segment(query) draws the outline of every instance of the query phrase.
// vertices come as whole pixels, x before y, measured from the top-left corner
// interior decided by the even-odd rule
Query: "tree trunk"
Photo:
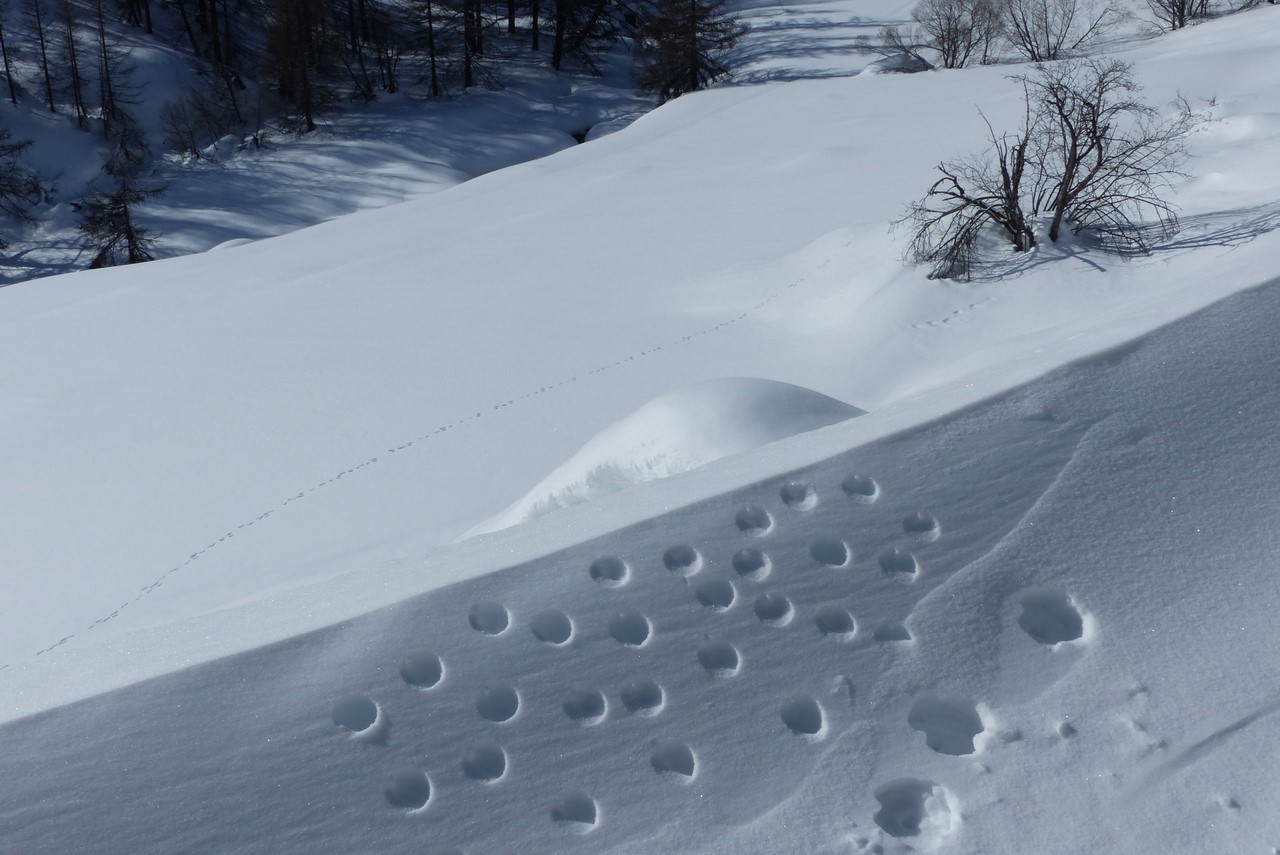
[[[51,75],[49,66],[46,37],[41,6],[41,0],[33,0],[32,5],[34,11],[33,15],[40,54],[40,59],[45,88],[45,98],[50,112],[56,112]]]
[[[9,54],[4,35],[3,25],[0,21],[0,58],[2,58],[11,102],[15,107],[18,103],[16,87],[13,77],[13,73]]]

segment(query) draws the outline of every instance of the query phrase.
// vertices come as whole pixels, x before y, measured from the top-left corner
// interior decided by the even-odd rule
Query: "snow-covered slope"
[[[701,382],[665,393],[601,431],[509,508],[472,529],[468,536],[496,531],[563,508],[595,499],[650,480],[667,477],[792,436],[860,415],[862,411],[848,404],[790,384],[753,378],[725,378]]]
[[[761,852],[1266,852],[1280,843],[1273,812],[1274,606],[1277,355],[1280,98],[1277,10],[1267,7],[1127,49],[1155,102],[1183,91],[1209,120],[1192,139],[1194,178],[1178,188],[1184,231],[1149,257],[1125,262],[1068,242],[1010,262],[1003,278],[943,284],[901,267],[887,224],[926,184],[936,159],[980,146],[986,132],[974,102],[996,123],[1017,120],[1019,90],[1000,69],[789,80],[779,47],[757,83],[683,97],[617,134],[416,201],[216,253],[13,286],[0,291],[0,580],[0,701],[6,745],[0,830],[12,851],[172,851]],[[451,540],[514,502],[608,426],[673,388],[725,377],[765,378],[859,405],[869,413],[450,546]]]
[[[1274,434],[1280,360],[1273,336],[1280,286],[1277,282],[983,404],[512,568],[422,595],[356,619],[7,725],[0,813],[12,851],[96,852],[105,839],[123,851],[554,852],[1265,852],[1280,836],[1273,804],[1280,781],[1268,747],[1280,734],[1272,612],[1278,597],[1273,503],[1241,512],[1241,495],[1265,501],[1280,473]],[[820,431],[825,442],[855,442],[874,414]],[[795,439],[759,462],[770,470],[805,452]],[[705,469],[649,487],[684,485],[725,478]]]

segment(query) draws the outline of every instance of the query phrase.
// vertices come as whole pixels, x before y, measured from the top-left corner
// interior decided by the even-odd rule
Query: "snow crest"
[[[864,414],[864,410],[809,389],[779,381],[756,378],[722,378],[689,385],[660,395],[595,435],[576,453],[505,510],[470,530],[464,537],[493,532],[648,481],[686,472],[723,458]]]

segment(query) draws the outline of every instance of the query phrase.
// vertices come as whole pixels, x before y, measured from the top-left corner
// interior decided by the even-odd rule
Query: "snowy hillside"
[[[1002,274],[970,283],[929,281],[899,260],[905,236],[888,230],[940,159],[980,148],[988,128],[1020,119],[1021,91],[1001,66],[911,75],[856,74],[875,57],[851,39],[910,6],[759,8],[754,75],[668,104],[613,134],[389,208],[358,213],[270,240],[129,268],[56,277],[0,289],[0,574],[0,700],[6,744],[0,840],[21,852],[311,852],[656,852],[1272,853],[1279,847],[1275,644],[1278,372],[1280,149],[1280,13],[1270,6],[1120,49],[1158,105],[1182,93],[1204,121],[1190,140],[1192,177],[1176,187],[1183,230],[1146,257],[1124,260],[1070,240],[1006,262]]]

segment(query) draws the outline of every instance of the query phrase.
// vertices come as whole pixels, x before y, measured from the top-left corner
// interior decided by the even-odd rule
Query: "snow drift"
[[[719,459],[863,414],[861,409],[814,391],[783,382],[754,378],[723,378],[694,384],[660,395],[594,436],[579,450],[506,510],[472,529],[467,536],[496,531],[560,509],[623,490],[629,486],[692,470]]]

